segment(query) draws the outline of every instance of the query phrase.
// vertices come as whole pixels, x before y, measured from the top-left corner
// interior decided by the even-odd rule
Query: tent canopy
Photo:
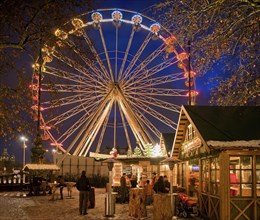
[[[61,169],[55,164],[26,164],[23,169],[23,170],[28,171],[58,171]]]

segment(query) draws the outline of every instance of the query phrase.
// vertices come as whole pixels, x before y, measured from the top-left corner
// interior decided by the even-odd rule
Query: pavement
[[[95,188],[95,208],[88,210],[88,215],[83,216],[79,214],[79,208],[78,210],[79,200],[78,191],[73,187],[71,198],[67,195],[67,191],[68,190],[64,189],[64,199],[60,200],[58,195],[54,201],[50,201],[51,196],[47,194],[46,196],[32,196],[28,197],[24,192],[0,192],[0,220],[11,220],[15,219],[24,220],[36,220],[77,219],[100,220],[98,219],[110,220],[131,220],[138,219],[128,216],[128,204],[115,204],[115,213],[114,217],[105,217],[105,188]],[[153,208],[152,204],[151,206],[147,206],[147,217],[140,219],[152,220],[153,218],[152,214]],[[186,219],[198,219],[200,218],[191,217]],[[185,219],[183,218],[175,218],[178,219]]]

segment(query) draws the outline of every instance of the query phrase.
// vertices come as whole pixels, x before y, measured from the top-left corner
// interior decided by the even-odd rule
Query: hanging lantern
[[[102,13],[96,12],[94,12],[91,16],[91,17],[94,22],[95,23],[99,23],[103,18],[101,14]]]
[[[83,22],[82,20],[78,18],[74,18],[73,20],[72,18],[72,24],[76,30],[77,29],[82,28],[84,23]]]
[[[190,78],[195,77],[196,73],[194,71],[190,71]],[[187,78],[189,77],[189,72],[188,71],[184,73],[184,77]]]
[[[194,85],[194,81],[192,81],[194,80],[190,81],[190,85],[189,86],[189,81],[188,79],[185,83],[185,84],[187,87],[192,86]]]
[[[139,15],[134,15],[131,20],[133,20],[131,21],[135,24],[133,25],[140,25],[142,22],[142,17]]]
[[[181,53],[177,55],[178,60],[182,61],[187,59],[188,58],[188,54],[185,52]]]
[[[160,30],[161,27],[160,26],[158,23],[154,23],[156,24],[152,24],[150,27],[150,31],[155,34],[157,34]]]
[[[181,61],[179,61],[178,64],[178,68],[183,69],[187,66]]]
[[[68,38],[68,34],[66,32],[59,29],[57,29],[54,34],[56,34],[54,35],[60,38],[60,39],[64,40]]]
[[[192,90],[190,93],[191,93],[191,97],[195,97],[199,94],[196,90]],[[185,95],[188,96],[189,96],[189,93],[189,92]]]

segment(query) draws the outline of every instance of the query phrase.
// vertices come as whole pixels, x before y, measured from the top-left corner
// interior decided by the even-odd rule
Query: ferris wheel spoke
[[[91,121],[93,117],[93,116],[97,111],[101,102],[102,105],[103,101],[103,100],[98,101],[100,102],[93,102],[93,105],[88,107],[92,107],[89,109],[84,109],[86,112],[86,114],[85,114],[78,120],[68,129],[64,132],[58,140],[59,141],[65,136],[66,136],[64,140],[63,138],[63,142],[82,126],[83,126],[79,133],[78,134],[73,141],[69,148],[71,149],[75,143],[85,130],[88,125]]]
[[[95,74],[96,78],[97,76],[98,78],[101,82],[106,83],[106,82],[103,76],[105,75],[103,74],[102,73],[99,69],[95,67],[94,63],[90,59],[86,57],[85,53],[80,50],[81,49],[77,47],[72,40],[67,39],[67,45],[71,47],[72,49],[84,62]],[[90,78],[95,79],[91,76],[90,74]]]
[[[139,48],[135,55],[131,61],[122,75],[123,76],[122,80],[122,84],[124,84],[126,80],[129,77],[129,73],[130,75],[132,69],[136,63],[140,56],[143,52],[149,42],[151,38],[151,33],[148,33],[145,39],[142,44]]]
[[[179,89],[175,89],[159,88],[143,88],[139,90],[141,91],[132,91],[128,93],[132,95],[149,96],[168,96],[172,97],[177,96],[187,96],[187,94],[188,90]]]
[[[114,127],[113,125],[114,129],[114,148],[116,148],[116,133],[117,125],[116,127],[117,123],[117,119],[116,121],[117,117],[116,104],[116,102],[114,102]]]
[[[117,83],[118,71],[118,27],[116,24],[116,35],[115,33],[116,37],[115,35],[116,41],[116,50],[115,53],[116,51],[115,58],[115,80]]]
[[[136,86],[128,87],[125,89],[128,91],[130,91],[135,89],[135,87],[140,89],[146,87],[153,87],[164,84],[181,80],[183,80],[187,77],[183,77],[183,72],[179,72],[181,73],[178,73],[167,75],[151,78],[147,78],[143,80],[137,84],[137,81],[134,85]]]
[[[93,84],[77,84],[51,84],[43,83],[41,84],[42,86],[41,91],[46,92],[57,92],[61,93],[63,92],[76,93],[80,93],[93,94],[95,93],[104,94],[107,92],[103,91],[102,87],[96,87],[100,90],[93,90]]]
[[[82,112],[83,111],[89,112],[89,109],[96,105],[96,101],[95,97],[90,97],[89,99],[85,99],[80,105],[76,106],[73,108],[53,118],[47,122],[48,124],[53,123],[54,126],[56,126],[62,122],[69,119],[70,118]]]
[[[161,133],[157,128],[157,127],[152,124],[147,118],[147,117],[144,116],[138,108],[134,107],[133,107],[138,114],[140,118],[147,127],[159,138],[161,134]]]
[[[143,132],[143,128],[140,127],[140,125],[137,120],[134,116],[134,114],[133,116],[129,110],[128,112],[126,107],[120,99],[119,103],[120,107],[122,110],[123,114],[124,114],[127,121],[134,135],[136,140],[138,140],[141,144],[140,148],[143,150],[146,142],[145,138],[148,138],[144,136],[146,135],[142,135],[144,131]]]
[[[128,146],[128,151],[129,149],[132,154],[132,148],[131,143],[128,132],[126,125],[126,123],[124,115],[121,108],[120,107],[119,105],[119,111],[122,121],[125,134]]]
[[[103,35],[102,28],[100,25],[99,31],[101,38],[102,43],[104,50],[105,54],[108,67],[110,75],[111,78],[113,82],[115,81],[111,65],[110,60],[107,49],[105,40]],[[116,52],[117,54],[117,49]]]
[[[78,145],[77,149],[74,151],[74,155],[78,155],[80,156],[88,151],[88,145],[91,141],[92,139],[96,137],[96,135],[102,124],[102,123],[106,116],[111,110],[113,102],[113,100],[106,99],[102,104],[102,108],[98,108],[98,110],[91,116],[93,116],[89,122],[88,125],[87,130],[85,130],[85,133],[80,142]]]
[[[123,86],[133,80],[140,71],[141,71],[157,57],[163,52],[165,51],[165,45],[163,44],[160,46],[155,50],[139,65],[131,72],[130,76],[123,84]]]
[[[144,96],[140,96],[139,95],[138,100],[141,100],[147,104],[150,105],[156,106],[161,108],[166,109],[173,112],[179,113],[180,111],[180,106],[176,105],[172,103],[167,102],[160,99],[155,98],[150,96],[149,99],[149,100]],[[133,100],[133,97],[129,96],[126,97],[130,99]]]
[[[96,60],[100,67],[103,73],[109,81],[113,81],[112,80],[110,77],[108,72],[107,71],[107,70],[99,56],[99,55],[96,50],[94,46],[91,41],[87,35],[85,31],[83,31],[83,38],[84,38],[86,42],[89,46],[96,59]]]
[[[80,157],[83,154],[85,157],[89,151],[90,148],[102,125],[107,115],[108,114],[109,114],[113,106],[114,100],[110,100],[109,102],[102,113],[101,116],[98,117],[97,120],[94,121],[94,124],[93,129],[85,143],[82,150],[79,155]]]
[[[52,75],[52,76],[68,80],[78,83],[84,83],[86,81],[87,83],[87,81],[86,77],[82,76],[83,75],[78,75],[71,72],[69,72],[55,68],[45,65],[44,75],[45,74]]]
[[[69,148],[72,148],[73,146],[85,130],[85,133],[83,137],[74,152],[73,155],[78,155],[79,150],[81,149],[84,142],[86,138],[89,134],[89,133],[92,129],[92,126],[90,126],[91,121],[92,121],[96,122],[102,111],[105,107],[111,98],[111,94],[113,91],[112,89],[107,95],[104,99],[99,102],[97,108],[96,107],[94,112],[93,110],[90,116],[90,120],[88,120],[88,122],[84,124],[83,128],[81,130],[73,141]],[[92,124],[93,126],[93,123]]]
[[[86,113],[79,119],[68,129],[59,137],[57,141],[62,143],[66,141],[69,137],[79,129],[82,127],[81,131],[79,132],[77,136],[74,140],[76,142],[80,137],[84,131],[85,130],[85,126],[89,123],[86,123],[91,120],[91,115],[87,113]],[[73,146],[70,146],[72,147],[68,149],[70,150]]]
[[[179,61],[175,59],[175,57],[174,57],[170,59],[153,67],[147,70],[141,71],[137,74],[134,76],[132,76],[131,81],[132,81],[131,83],[129,82],[127,86],[128,87],[130,87],[134,84],[132,83],[137,83],[141,82],[150,77],[154,75],[171,66],[177,63]]]
[[[143,148],[145,144],[149,142],[149,137],[147,136],[150,136],[149,132],[148,132],[139,119],[138,115],[134,112],[129,104],[127,99],[125,97],[122,92],[118,87],[117,90],[117,91],[120,98],[120,106],[123,112],[126,116],[128,122],[131,126],[133,131],[134,128],[136,134],[142,145],[142,149]]]
[[[151,108],[150,106],[146,105],[146,103],[142,102],[142,100],[137,101],[139,102],[135,102],[131,101],[131,104],[135,106],[140,109],[141,109],[148,114],[152,116],[158,120],[162,122],[175,130],[177,125],[178,124],[168,118],[157,111]]]
[[[62,122],[74,116],[83,111],[85,111],[85,110],[81,105],[77,105],[79,106],[76,106],[61,114],[52,118],[46,122],[47,124],[51,125],[56,126]],[[88,103],[87,101],[86,104]]]
[[[99,153],[100,151],[100,149],[103,139],[107,126],[109,118],[109,116],[111,112],[112,108],[111,108],[109,112],[105,118],[105,120],[104,120],[102,128],[99,139],[97,144],[96,153]]]
[[[125,66],[125,62],[126,63],[129,52],[131,46],[135,31],[134,32],[134,28],[133,26],[132,31],[130,37],[128,41],[128,44],[124,55],[123,62],[122,62],[118,76],[118,81],[120,81],[122,76],[123,71]]]
[[[49,101],[42,102],[41,105],[44,106],[44,109],[52,109],[58,107],[60,107],[66,105],[74,104],[80,102],[82,102],[82,100],[86,100],[85,98],[85,94],[78,94],[76,95],[68,96],[64,98],[59,98]]]
[[[92,73],[87,69],[84,67],[79,63],[74,60],[71,59],[61,53],[60,53],[57,51],[56,50],[53,54],[54,57],[68,66],[76,70],[80,73],[84,75],[88,80],[93,82],[100,83],[98,80],[91,76],[94,74]]]

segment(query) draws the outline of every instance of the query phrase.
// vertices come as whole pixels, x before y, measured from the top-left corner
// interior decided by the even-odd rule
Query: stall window
[[[197,137],[197,134],[195,130],[191,124],[189,124],[187,128],[186,137],[185,136],[185,141],[189,141]]]
[[[256,156],[256,193],[257,197],[260,197],[260,156]]]
[[[185,186],[186,188],[186,181],[185,168],[185,166],[186,168],[185,163],[181,163],[179,164],[178,165],[178,171],[177,180],[177,184],[178,184],[180,188],[179,190],[184,191],[186,191]]]
[[[217,158],[212,158],[210,162],[211,162],[210,165],[210,178],[211,176],[210,181],[210,193],[214,195],[219,195],[219,184],[220,184],[219,180],[220,176],[219,163],[219,159]]]
[[[253,192],[252,167],[252,156],[231,156],[230,159],[230,196],[234,196],[251,197]]]
[[[205,192],[209,192],[209,160],[202,160],[202,191]]]

